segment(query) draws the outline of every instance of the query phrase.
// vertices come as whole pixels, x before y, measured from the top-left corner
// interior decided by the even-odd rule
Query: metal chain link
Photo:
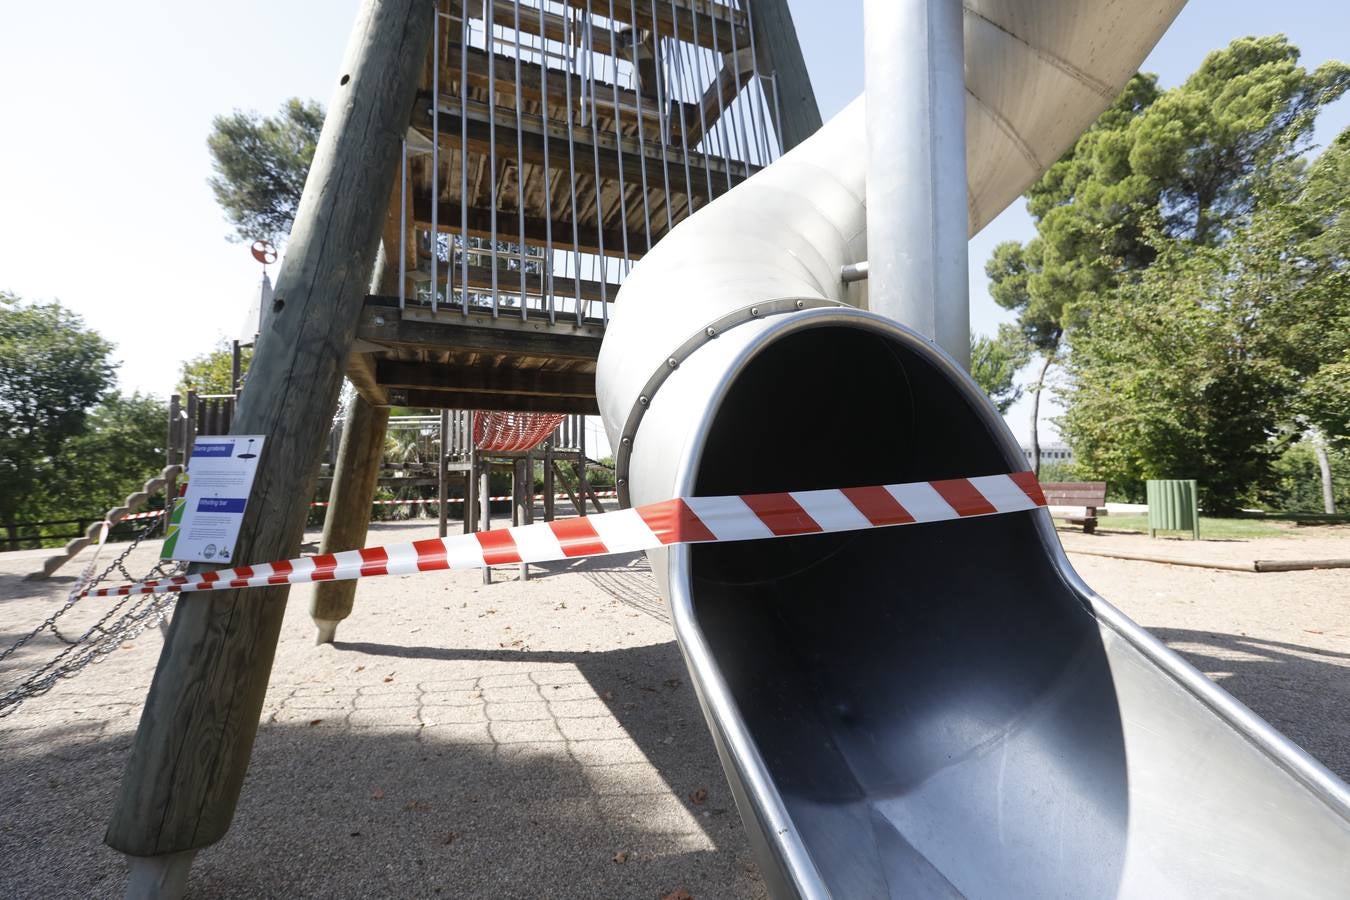
[[[183,566],[175,562],[159,561],[144,578],[136,578],[126,569],[126,560],[145,538],[160,526],[162,517],[149,519],[135,535],[127,547],[96,576],[82,578],[63,605],[42,623],[0,653],[1,662],[47,630],[68,645],[53,658],[30,673],[15,687],[0,696],[0,719],[12,712],[25,700],[50,690],[59,679],[74,675],[88,665],[99,661],[122,644],[137,637],[148,627],[158,624],[167,616],[179,594],[174,593],[125,596],[111,607],[100,619],[73,640],[60,634],[57,621],[80,600],[85,590],[107,580],[114,571],[127,581],[133,582],[154,577],[167,577],[181,573]],[[125,608],[120,617],[112,618]]]

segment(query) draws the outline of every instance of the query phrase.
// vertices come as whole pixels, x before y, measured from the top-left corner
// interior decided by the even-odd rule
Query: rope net
[[[493,452],[521,452],[531,450],[548,438],[565,418],[562,414],[485,411],[476,411],[473,416],[473,438],[475,447],[480,451]]]

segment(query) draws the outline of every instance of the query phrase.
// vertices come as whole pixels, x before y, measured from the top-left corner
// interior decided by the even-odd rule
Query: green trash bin
[[[1147,481],[1146,486],[1150,537],[1155,537],[1158,530],[1191,531],[1194,539],[1199,539],[1197,493],[1197,482],[1193,479],[1161,479]]]

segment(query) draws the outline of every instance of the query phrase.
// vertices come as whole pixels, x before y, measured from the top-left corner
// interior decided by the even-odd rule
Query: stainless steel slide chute
[[[744,823],[771,891],[778,897],[1335,897],[1350,886],[1350,790],[1332,774],[1090,590],[1070,567],[1044,509],[985,518],[733,544],[679,545],[649,554]],[[679,225],[631,272],[619,296],[599,359],[597,391],[625,504],[688,496],[807,490],[997,474],[1026,468],[1019,448],[993,407],[961,368],[926,338],[866,310],[866,292],[843,281],[842,269],[866,259],[865,112],[860,99],[799,147]],[[980,228],[1054,160],[1120,89],[1181,3],[967,0],[965,29],[971,230]]]

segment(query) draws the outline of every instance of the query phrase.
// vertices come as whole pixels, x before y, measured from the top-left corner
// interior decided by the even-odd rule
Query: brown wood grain
[[[273,307],[266,311],[248,382],[233,424],[233,433],[267,435],[236,553],[236,561],[257,561],[291,557],[298,550],[318,465],[373,266],[406,127],[429,46],[432,0],[366,0],[357,18],[277,282]],[[280,586],[258,590],[206,593],[183,600],[175,612],[138,729],[105,840],[116,849],[141,857],[201,848],[219,839],[229,827],[248,764],[289,590]]]

